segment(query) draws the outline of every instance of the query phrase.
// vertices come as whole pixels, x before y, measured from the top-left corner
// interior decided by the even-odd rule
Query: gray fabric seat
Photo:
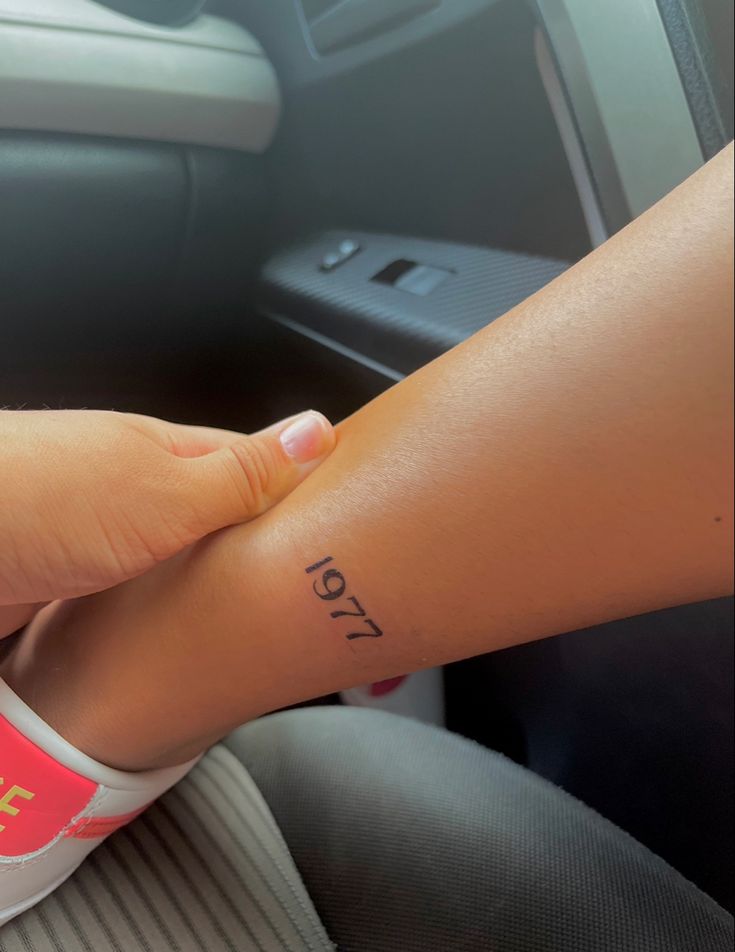
[[[316,708],[273,715],[244,727],[211,752],[188,778],[130,827],[114,835],[63,888],[0,933],[0,952],[169,952],[316,950],[336,947],[343,952],[731,952],[734,921],[725,911],[638,843],[569,796],[498,755],[448,733],[390,715],[356,709]]]
[[[272,716],[235,733],[227,742],[264,794],[323,922],[340,949],[358,952],[480,952],[732,952],[733,918],[656,856],[626,834],[559,789],[504,758],[448,732],[386,714],[362,710],[317,708]]]

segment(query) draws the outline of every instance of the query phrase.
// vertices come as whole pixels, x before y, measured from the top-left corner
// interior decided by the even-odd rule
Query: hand
[[[253,519],[286,495],[333,450],[335,433],[326,419],[313,411],[287,420],[252,436],[200,427],[178,425],[143,416],[101,411],[0,411],[0,465],[3,478],[3,498],[0,513],[0,637],[20,628],[48,601],[79,596],[105,589],[142,573],[215,530]]]

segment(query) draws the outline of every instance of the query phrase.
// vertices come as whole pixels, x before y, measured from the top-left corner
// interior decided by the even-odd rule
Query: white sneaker
[[[69,744],[42,720],[0,679],[0,926],[32,906],[50,893],[70,875],[88,854],[110,834],[136,817],[152,802],[187,773],[196,761],[178,767],[138,773],[121,772],[98,763]]]

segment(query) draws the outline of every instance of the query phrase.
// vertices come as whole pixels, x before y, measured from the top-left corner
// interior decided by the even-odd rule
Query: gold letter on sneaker
[[[20,807],[14,806],[11,800],[18,798],[29,800],[33,799],[35,794],[16,785],[12,785],[9,790],[0,797],[0,813],[6,813],[12,816],[17,816],[20,811]],[[0,823],[0,833],[4,832],[5,826]],[[0,788],[4,783],[4,779],[0,777]]]

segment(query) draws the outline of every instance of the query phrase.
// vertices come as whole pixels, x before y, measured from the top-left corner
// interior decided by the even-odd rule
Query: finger
[[[175,423],[154,418],[137,416],[138,423],[151,435],[155,436],[158,441],[176,456],[183,458],[192,458],[204,455],[228,446],[245,436],[242,432],[206,426]],[[291,420],[295,420],[300,414],[296,414],[268,428],[249,435],[258,436],[269,432],[275,428],[284,428]]]
[[[193,525],[187,526],[198,538],[222,527],[251,520],[264,512],[287,495],[330,454],[336,443],[334,428],[325,417],[314,411],[308,411],[250,436],[236,436],[216,451],[198,457],[181,460],[182,484],[182,499],[189,519],[193,518]]]
[[[296,414],[266,428],[250,434],[212,427],[180,424],[167,424],[175,429],[169,435],[171,442],[171,450],[174,454],[183,458],[198,457],[228,447],[245,436],[265,436],[285,429],[289,423],[299,418],[300,414]]]
[[[177,457],[187,458],[201,456],[226,446],[243,435],[234,431],[198,425],[181,424],[137,414],[126,414],[126,421],[140,431]]]

